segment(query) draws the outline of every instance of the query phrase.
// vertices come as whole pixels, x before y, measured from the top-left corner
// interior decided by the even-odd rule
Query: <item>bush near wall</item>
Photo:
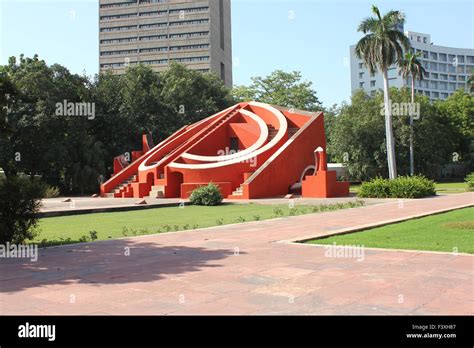
[[[4,180],[0,180],[0,244],[4,244],[7,242],[18,244],[22,243],[26,240],[30,240],[34,238],[36,234],[37,216],[40,206],[40,199],[44,192],[44,188],[39,181],[20,177],[12,177]]]
[[[466,176],[465,180],[468,186],[467,189],[469,191],[474,191],[474,172],[471,172],[470,174]]]
[[[359,191],[358,196],[365,198],[421,198],[435,195],[436,193],[434,181],[428,179],[422,176],[401,176],[394,180],[380,178],[376,178],[362,184]]]
[[[223,199],[222,195],[218,186],[211,183],[206,186],[202,186],[198,188],[193,191],[190,197],[190,202],[195,205],[208,206],[215,206],[221,204]]]

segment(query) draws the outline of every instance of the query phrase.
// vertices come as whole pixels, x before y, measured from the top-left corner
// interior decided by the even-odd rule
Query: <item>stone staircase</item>
[[[288,137],[290,138],[299,131],[299,128],[295,127],[290,127],[292,128],[288,128]]]
[[[267,124],[268,130],[268,141],[270,141],[277,135],[278,131],[277,129],[276,129],[272,126]]]
[[[137,177],[136,175],[133,175],[112,190],[114,192],[107,193],[106,196],[108,198],[114,198],[115,196],[115,194],[121,193],[123,190],[125,188],[131,183],[135,181],[136,181]]]
[[[242,185],[240,186],[234,191],[233,190],[232,196],[242,196],[243,194],[243,189]]]
[[[149,198],[155,199],[160,198],[164,198],[165,189],[164,185],[159,185],[155,186],[152,186],[148,196],[143,198]]]

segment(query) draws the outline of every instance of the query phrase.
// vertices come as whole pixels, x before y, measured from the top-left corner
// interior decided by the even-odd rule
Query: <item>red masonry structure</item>
[[[143,136],[143,151],[134,152],[129,165],[122,156],[116,158],[114,162],[115,172],[111,179],[101,185],[101,196],[121,198],[142,198],[146,197],[161,198],[187,198],[195,188],[211,182],[219,186],[224,197],[232,199],[250,199],[283,196],[291,192],[301,192],[304,197],[330,197],[349,196],[349,183],[336,181],[336,172],[327,170],[326,157],[326,144],[324,128],[324,117],[322,112],[315,113],[291,109],[255,102],[238,104],[194,124],[182,128],[156,146],[152,144],[150,137]]]

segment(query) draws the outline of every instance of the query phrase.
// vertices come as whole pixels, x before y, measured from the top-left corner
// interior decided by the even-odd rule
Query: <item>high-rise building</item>
[[[133,65],[139,63],[151,66],[156,71],[165,70],[170,62],[174,60],[187,66],[191,69],[203,72],[214,72],[222,79],[227,86],[232,86],[232,53],[231,30],[231,5],[230,0],[99,0],[99,29],[100,69],[102,71],[112,68],[116,73],[123,73],[128,65]]]
[[[426,71],[423,81],[415,80],[415,93],[422,94],[427,96],[432,100],[444,100],[455,91],[460,88],[468,91],[467,81],[474,68],[474,49],[457,48],[435,45],[431,42],[430,35],[405,30],[405,34],[409,39],[414,52],[421,52],[419,59]],[[364,63],[355,56],[355,45],[350,46],[351,62],[351,87],[352,91],[362,89],[367,93],[373,95],[378,90],[383,88],[383,78],[381,73],[370,74]],[[411,87],[411,79],[406,80],[399,74],[399,70],[397,66],[393,66],[388,69],[389,87]]]

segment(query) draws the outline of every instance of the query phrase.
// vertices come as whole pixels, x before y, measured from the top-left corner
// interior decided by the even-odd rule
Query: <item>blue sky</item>
[[[264,76],[276,69],[301,71],[305,79],[312,81],[319,98],[326,107],[350,98],[350,69],[346,63],[349,56],[349,46],[361,38],[356,29],[359,21],[370,14],[371,4],[376,4],[384,12],[390,9],[397,9],[405,12],[407,19],[405,29],[430,34],[433,42],[440,45],[468,48],[474,48],[474,0],[417,1],[309,0],[232,0],[234,75],[234,84],[249,84],[251,76]],[[98,2],[94,0],[49,0],[0,0],[0,64],[5,64],[10,56],[22,53],[29,57],[36,53],[49,64],[60,63],[75,73],[86,71],[88,76],[98,72]]]

